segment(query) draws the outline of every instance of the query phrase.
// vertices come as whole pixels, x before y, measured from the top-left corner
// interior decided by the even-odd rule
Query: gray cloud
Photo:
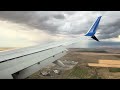
[[[70,35],[68,34],[77,35],[84,33],[86,33],[92,24],[95,20],[98,15],[99,14],[103,15],[102,23],[101,21],[100,24],[98,31],[99,32],[98,37],[98,38],[103,39],[107,39],[111,38],[118,37],[119,34],[120,36],[120,14],[119,12],[115,12],[101,11],[82,12],[76,11],[0,11],[0,19],[2,20],[6,20],[17,23],[21,24],[25,24],[29,26],[30,27],[36,28],[42,30],[43,30],[50,33],[51,34],[65,34]]]
[[[34,12],[20,11],[0,11],[0,18],[4,20],[4,19],[7,20],[8,20],[19,23],[28,22],[29,22],[30,18],[31,19]]]
[[[118,19],[113,23],[112,23],[104,25],[100,25],[100,29],[99,32],[100,30],[99,38],[102,39],[115,38],[119,37],[117,36],[120,35],[120,19]]]
[[[65,16],[61,14],[57,15],[52,16],[57,19],[65,19]]]
[[[38,12],[34,11],[0,11],[0,19],[5,20],[11,21],[17,23],[25,24],[31,27],[38,28],[36,29],[44,30],[52,34],[56,33],[60,33],[57,31],[57,28],[60,26],[57,26],[50,24],[45,23],[51,19],[51,18],[58,19],[63,19],[61,20],[65,19],[65,18],[64,14],[69,15],[71,15],[75,13],[73,12],[66,12],[60,11],[62,12],[58,11],[54,12],[56,11],[46,11],[48,12],[42,11]]]

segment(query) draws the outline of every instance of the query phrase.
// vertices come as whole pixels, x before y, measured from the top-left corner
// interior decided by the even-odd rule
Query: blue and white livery
[[[95,36],[95,34],[97,29],[102,16],[99,16],[90,29],[85,35],[86,36],[92,36],[90,37],[97,41],[99,41]]]

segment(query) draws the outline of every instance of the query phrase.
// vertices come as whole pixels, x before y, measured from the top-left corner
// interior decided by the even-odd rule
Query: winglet
[[[95,22],[94,22],[92,26],[85,35],[86,36],[91,36],[91,38],[96,39],[94,40],[99,41],[95,36],[96,31],[100,21],[102,16],[99,16]]]
[[[95,37],[97,36],[94,36],[90,37],[99,42],[99,40]]]

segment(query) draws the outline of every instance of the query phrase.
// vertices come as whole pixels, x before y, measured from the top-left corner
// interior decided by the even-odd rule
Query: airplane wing
[[[66,46],[76,42],[80,40],[78,39],[73,40],[75,39],[71,40],[69,40],[58,42],[49,43],[44,45],[39,45],[28,47],[12,50],[8,51],[0,52],[0,79],[23,79],[36,72],[50,64],[57,60],[66,54],[67,54],[67,50]]]
[[[77,42],[80,41],[80,38],[76,38],[76,39],[65,41],[50,43],[43,45],[39,45],[28,47],[12,50],[8,51],[0,52],[0,79],[21,79],[25,78],[39,70],[43,68],[57,60],[63,56],[67,53],[67,49],[66,46]],[[96,41],[97,39],[94,35],[98,26],[99,22],[101,18],[101,16],[100,16],[93,25],[86,35],[87,36],[91,36],[91,38],[95,39]]]
[[[95,22],[94,22],[92,26],[85,35],[86,36],[92,36],[90,37],[97,41],[100,41],[96,38],[95,34],[97,29],[102,16],[99,16]]]

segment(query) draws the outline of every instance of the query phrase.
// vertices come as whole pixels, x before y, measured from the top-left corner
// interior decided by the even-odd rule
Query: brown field
[[[42,70],[39,71],[35,73],[26,79],[52,79],[50,78],[55,79],[120,79],[120,69],[118,68],[102,67],[90,67],[89,68],[88,63],[98,63],[98,60],[120,60],[120,54],[118,54],[118,51],[120,52],[120,50],[118,50],[117,49],[117,54],[114,53],[116,52],[105,52],[107,53],[103,52],[104,53],[97,51],[98,52],[94,51],[83,51],[85,52],[78,50],[80,49],[69,49],[68,54],[63,57],[59,60],[63,61],[61,60],[75,61],[79,63],[73,68],[69,70],[65,70],[61,71],[61,74],[60,75],[46,76],[41,76],[40,73]],[[116,50],[111,50],[114,51]],[[52,68],[54,68],[53,66]]]

